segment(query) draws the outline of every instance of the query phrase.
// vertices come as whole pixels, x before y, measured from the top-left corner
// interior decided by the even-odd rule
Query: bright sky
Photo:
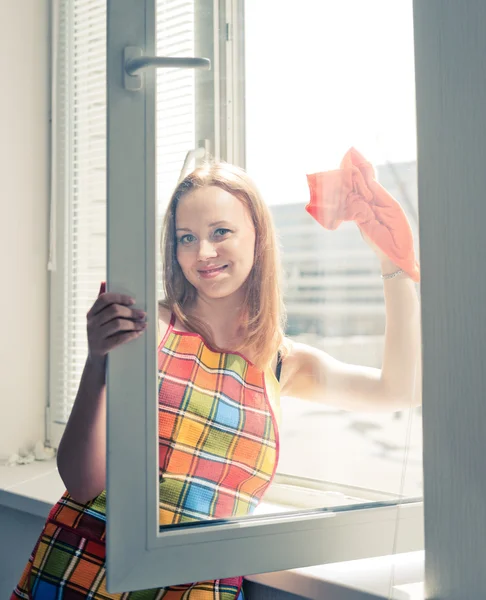
[[[416,140],[412,0],[300,0],[295,3],[288,0],[246,0],[246,71],[247,169],[259,186],[269,204],[287,202],[308,201],[308,191],[304,174],[339,167],[340,160],[349,146],[354,146],[375,164],[416,159]]]

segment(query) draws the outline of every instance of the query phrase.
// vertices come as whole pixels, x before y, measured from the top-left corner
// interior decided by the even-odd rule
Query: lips
[[[226,269],[228,265],[223,265],[219,266],[216,266],[198,270],[200,277],[205,278],[210,278],[215,277],[221,273]]]

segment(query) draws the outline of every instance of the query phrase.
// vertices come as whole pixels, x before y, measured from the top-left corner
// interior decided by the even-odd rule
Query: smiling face
[[[185,277],[196,289],[198,294],[209,299],[224,298],[242,291],[243,286],[251,271],[254,263],[255,241],[255,230],[248,209],[237,197],[217,186],[207,186],[194,189],[182,197],[177,204],[175,219],[177,250],[177,260]]]

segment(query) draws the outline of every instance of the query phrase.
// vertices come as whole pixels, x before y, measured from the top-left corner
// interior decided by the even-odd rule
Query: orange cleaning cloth
[[[376,179],[374,167],[356,149],[352,148],[344,156],[340,169],[307,175],[307,179],[310,190],[310,201],[306,208],[307,212],[326,229],[334,230],[344,221],[355,221],[364,234],[400,268],[404,271],[417,283],[420,279],[419,265],[415,256],[412,232],[407,217],[399,204]]]

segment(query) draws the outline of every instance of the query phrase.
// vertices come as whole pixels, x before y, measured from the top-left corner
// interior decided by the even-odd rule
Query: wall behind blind
[[[44,439],[44,415],[47,392],[48,275],[47,270],[49,141],[49,0],[1,0],[0,5],[0,68],[2,87],[0,97],[0,299],[1,330],[0,347],[0,461],[22,448]]]

